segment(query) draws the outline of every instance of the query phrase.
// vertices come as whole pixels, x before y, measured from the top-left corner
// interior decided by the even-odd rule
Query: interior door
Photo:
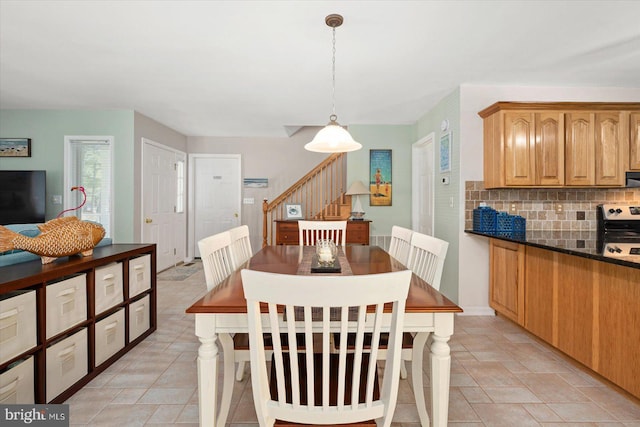
[[[240,155],[205,155],[192,157],[193,181],[194,231],[194,253],[196,257],[200,256],[197,243],[200,239],[232,228],[241,225],[241,162]]]
[[[434,219],[434,133],[413,144],[412,149],[412,227],[414,231],[429,235],[433,235]]]
[[[185,259],[184,250],[186,239],[186,223],[184,209],[178,209],[177,203],[178,188],[177,161],[184,161],[186,154],[181,152],[177,152],[169,148],[143,138],[142,204],[143,208],[142,241],[146,243],[157,243],[157,266],[158,272],[168,268]]]

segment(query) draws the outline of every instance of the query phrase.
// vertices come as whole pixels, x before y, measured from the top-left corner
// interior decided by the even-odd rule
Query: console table
[[[299,239],[298,220],[275,220],[276,226],[276,245],[299,245]],[[346,244],[363,245],[369,245],[369,230],[370,220],[347,220],[346,239]]]
[[[60,258],[50,264],[43,265],[39,260],[0,267],[0,389],[6,390],[7,400],[2,403],[26,404],[31,403],[61,403],[153,332],[157,325],[156,302],[156,244],[115,244],[95,248],[91,257],[74,256]]]

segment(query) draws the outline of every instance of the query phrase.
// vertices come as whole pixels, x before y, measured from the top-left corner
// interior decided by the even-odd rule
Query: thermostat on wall
[[[449,127],[449,121],[447,119],[443,119],[441,123],[441,131],[447,131]]]

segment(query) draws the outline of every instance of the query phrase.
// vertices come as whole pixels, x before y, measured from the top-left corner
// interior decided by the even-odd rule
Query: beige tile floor
[[[532,426],[615,426],[640,427],[640,403],[614,390],[598,379],[568,362],[557,352],[545,344],[539,342],[516,325],[499,317],[476,317],[458,316],[455,325],[455,333],[450,342],[452,354],[449,424],[456,427],[479,426],[502,426],[509,427]],[[196,362],[198,342],[194,335],[194,318],[183,311],[206,292],[202,270],[182,281],[158,281],[158,330],[69,399],[71,424],[92,426],[183,425],[198,425],[197,375]],[[245,380],[235,383],[234,396],[228,425],[235,427],[257,426],[247,365]],[[393,426],[417,427],[419,423],[410,382],[402,379]],[[424,366],[425,387],[429,385],[428,365]]]

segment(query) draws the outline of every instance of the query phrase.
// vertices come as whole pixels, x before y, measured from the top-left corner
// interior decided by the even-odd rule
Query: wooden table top
[[[195,314],[200,313],[246,313],[246,301],[243,290],[240,271],[243,267],[252,270],[285,274],[297,274],[299,263],[302,259],[300,246],[266,246],[259,251],[246,263],[186,310],[187,313]],[[407,269],[379,246],[345,246],[345,254],[354,275],[374,274],[405,270]],[[462,309],[413,273],[406,305],[405,313],[462,312]]]

